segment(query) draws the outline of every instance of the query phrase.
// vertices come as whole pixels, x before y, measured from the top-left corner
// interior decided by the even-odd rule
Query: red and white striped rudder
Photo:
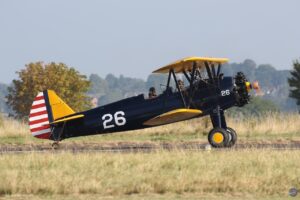
[[[40,92],[34,100],[30,111],[29,120],[29,124],[30,130],[33,136],[42,139],[49,139],[51,134],[51,130],[49,122],[49,115],[47,111],[46,103],[45,99],[44,94],[43,92]]]

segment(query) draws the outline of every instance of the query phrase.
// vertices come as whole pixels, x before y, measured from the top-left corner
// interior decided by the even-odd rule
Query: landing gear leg
[[[220,106],[217,106],[210,115],[212,123],[214,128],[209,132],[208,136],[208,140],[212,147],[218,148],[227,147],[232,147],[235,143],[237,138],[236,133],[232,128],[227,127],[226,120],[225,121],[224,111],[220,109]]]

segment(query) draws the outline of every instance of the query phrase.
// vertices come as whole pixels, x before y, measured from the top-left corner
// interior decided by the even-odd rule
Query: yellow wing
[[[170,111],[166,113],[160,115],[149,120],[143,123],[146,125],[153,126],[166,124],[180,121],[190,119],[197,116],[201,114],[202,112],[201,110],[193,109],[186,109],[182,108],[184,109],[178,109]]]
[[[168,73],[170,69],[173,69],[175,73],[180,73],[184,71],[184,70],[188,71],[192,70],[193,64],[195,61],[196,63],[198,68],[202,68],[206,66],[205,65],[204,63],[206,62],[214,64],[221,64],[225,63],[229,61],[227,58],[219,58],[201,57],[189,57],[177,61],[166,66],[153,71],[153,73]]]

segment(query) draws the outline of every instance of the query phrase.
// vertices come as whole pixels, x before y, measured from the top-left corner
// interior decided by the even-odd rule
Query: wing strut
[[[208,76],[211,82],[212,82],[213,78],[211,72],[211,70],[210,70],[208,62],[204,62]]]
[[[171,75],[172,74],[170,69],[169,74],[167,84],[167,89],[168,89],[170,85]]]
[[[211,70],[213,75],[213,78],[216,78],[216,73],[214,64],[212,62],[211,66]]]
[[[183,72],[183,73],[186,78],[189,82],[190,83],[191,83],[191,79],[188,75],[184,69]]]
[[[223,65],[219,64],[218,63],[217,73],[217,77],[219,77],[221,69],[221,66]]]
[[[193,62],[193,66],[191,76],[191,80],[190,85],[192,91],[193,89],[193,83],[195,79],[196,65],[197,65],[196,62]]]
[[[181,97],[182,102],[185,108],[186,108],[186,103],[181,90],[180,89],[177,79],[175,73],[173,69],[170,70],[173,76],[174,80],[176,84],[176,86],[178,90]]]

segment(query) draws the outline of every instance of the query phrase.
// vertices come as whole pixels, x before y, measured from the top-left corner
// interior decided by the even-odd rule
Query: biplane
[[[258,89],[258,83],[251,84],[242,72],[238,72],[234,77],[224,76],[221,72],[222,65],[229,60],[224,58],[188,57],[156,70],[152,73],[167,74],[168,76],[167,82],[163,92],[153,98],[147,98],[142,94],[82,112],[77,113],[71,108],[52,90],[48,90],[38,93],[33,102],[29,118],[29,124],[32,135],[38,138],[45,139],[49,139],[54,141],[53,145],[58,147],[58,142],[64,139],[81,136],[85,136],[97,134],[103,134],[154,127],[209,115],[213,126],[212,130],[208,133],[208,140],[212,147],[231,147],[236,143],[237,135],[233,129],[227,126],[224,114],[224,111],[230,107],[237,106],[241,107],[249,102],[251,89]],[[184,88],[179,83],[179,75],[188,83]]]

